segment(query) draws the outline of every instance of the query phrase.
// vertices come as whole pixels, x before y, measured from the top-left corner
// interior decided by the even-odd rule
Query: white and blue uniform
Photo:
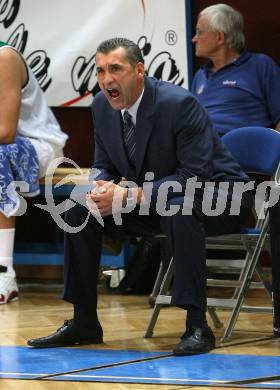
[[[43,92],[40,87],[35,77],[26,64],[28,79],[26,84],[22,89],[20,110],[16,133],[15,141],[11,144],[0,144],[0,210],[5,216],[9,217],[15,214],[19,206],[19,198],[16,189],[13,184],[14,181],[24,182],[28,187],[29,196],[38,194],[39,190],[39,178],[45,175],[48,165],[53,159],[63,156],[63,148],[68,137],[65,133],[62,132],[59,125],[52,112],[48,106]],[[8,47],[16,51],[14,48],[6,45],[0,45],[0,51]]]

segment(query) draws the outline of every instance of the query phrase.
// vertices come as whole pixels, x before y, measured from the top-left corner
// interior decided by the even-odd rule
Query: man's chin
[[[111,99],[108,99],[109,102],[112,108],[116,110],[121,110],[125,108],[124,104],[121,102],[115,101]]]
[[[203,58],[208,58],[208,56],[199,50],[196,50],[195,53],[196,57]]]

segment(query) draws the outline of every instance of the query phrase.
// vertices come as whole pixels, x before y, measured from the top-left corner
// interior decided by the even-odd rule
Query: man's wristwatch
[[[135,200],[133,194],[132,188],[128,188],[127,191],[126,206],[127,207],[131,207],[135,206]]]

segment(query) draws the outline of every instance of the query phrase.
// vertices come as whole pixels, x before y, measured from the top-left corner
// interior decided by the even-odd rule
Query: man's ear
[[[225,43],[225,33],[221,31],[220,31],[216,34],[218,34],[218,43],[221,45]]]
[[[145,67],[143,63],[139,62],[138,62],[136,66],[136,70],[137,76],[141,78],[144,77],[145,73]]]

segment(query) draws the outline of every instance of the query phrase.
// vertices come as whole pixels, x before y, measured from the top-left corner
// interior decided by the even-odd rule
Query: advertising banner
[[[125,37],[138,43],[144,55],[147,74],[188,88],[188,66],[186,12],[186,7],[189,0],[81,0],[0,0],[0,40],[7,42],[18,49],[23,55],[35,74],[42,88],[45,92],[50,106],[89,106],[92,100],[92,96],[99,90],[95,73],[95,52],[97,47],[103,40],[114,37]]]

